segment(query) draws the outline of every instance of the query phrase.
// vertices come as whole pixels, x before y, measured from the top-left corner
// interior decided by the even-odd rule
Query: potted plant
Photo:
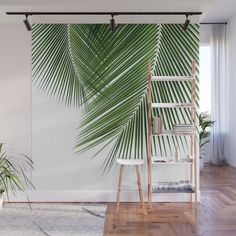
[[[30,168],[31,169],[33,169],[32,163],[33,164],[32,160],[25,155],[24,154],[16,155],[13,156],[9,154],[5,151],[3,149],[3,143],[0,143],[0,210],[2,207],[3,200],[3,196],[4,192],[9,200],[9,195],[10,191],[15,197],[18,191],[25,192],[27,187],[30,186],[34,187],[29,179],[26,174],[26,170]]]
[[[211,118],[210,114],[207,112],[201,112],[199,115],[199,126],[200,130],[199,134],[200,144],[199,142],[200,146],[199,150],[200,152],[200,170],[202,170],[204,166],[204,158],[203,158],[206,153],[206,144],[210,142],[210,139],[209,139],[211,132],[210,134],[210,129],[213,125],[215,122],[216,121],[212,121]]]

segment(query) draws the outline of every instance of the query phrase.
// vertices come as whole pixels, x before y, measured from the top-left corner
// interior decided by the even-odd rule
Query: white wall
[[[201,24],[200,27],[200,45],[208,45],[210,44],[211,30],[211,25],[207,24]]]
[[[102,152],[96,159],[91,159],[91,153],[87,153],[79,156],[74,153],[75,138],[76,138],[80,112],[73,108],[66,108],[57,102],[51,101],[34,88],[31,96],[31,38],[30,33],[26,31],[23,24],[0,24],[0,106],[0,141],[6,142],[10,148],[16,152],[24,153],[32,157],[34,162],[35,170],[32,174],[32,179],[37,191],[29,191],[29,196],[32,201],[114,201],[117,187],[118,173],[117,168],[112,169],[109,174],[103,175],[101,166],[106,155],[107,151]],[[181,179],[185,179],[188,173],[186,169],[179,166],[174,170],[168,167],[162,168],[156,167],[154,170],[154,176],[158,175],[159,181],[164,179],[173,177],[173,180]],[[159,201],[182,201],[187,199],[188,195],[174,195],[166,194],[158,198]],[[130,167],[123,179],[131,180],[127,190],[136,190],[135,173]],[[137,200],[138,192],[126,192],[123,196],[122,200]],[[146,189],[146,164],[143,170],[143,188]],[[12,200],[24,200],[23,196],[19,194],[18,198]]]
[[[23,24],[0,24],[0,142],[6,143],[8,148],[17,150],[17,152],[24,153],[31,156],[31,35],[25,31],[25,28]]]
[[[227,49],[228,54],[227,59],[227,70],[229,78],[229,128],[230,126],[229,133],[229,159],[228,161],[230,165],[236,166],[236,147],[235,143],[236,137],[236,111],[235,107],[236,95],[235,90],[236,92],[236,69],[235,71],[236,65],[236,15],[228,22],[227,27],[227,41],[228,51]]]
[[[46,200],[51,199],[58,201],[91,201],[114,201],[117,188],[118,174],[118,168],[113,168],[108,174],[102,175],[102,164],[109,150],[107,149],[101,153],[97,158],[91,159],[93,151],[79,155],[74,154],[74,148],[78,131],[77,129],[81,113],[74,108],[66,108],[65,106],[54,101],[50,101],[46,96],[41,94],[33,85],[32,96],[33,100],[32,105],[32,141],[33,159],[35,162],[35,170],[33,173],[33,178],[35,186],[40,193],[37,197],[34,193],[33,198],[38,201],[42,200],[42,195],[47,195]],[[160,181],[169,181],[177,179],[185,180],[188,173],[181,165],[175,167],[175,171],[169,167],[155,168],[154,175]],[[133,168],[130,168],[125,171],[124,179],[131,182],[124,187],[130,190],[137,190],[136,177]],[[130,195],[125,194],[124,200],[138,200],[137,192]],[[142,171],[143,187],[146,191],[146,164]],[[182,199],[179,195],[177,200],[183,200],[186,196]],[[171,198],[162,198],[166,200]]]

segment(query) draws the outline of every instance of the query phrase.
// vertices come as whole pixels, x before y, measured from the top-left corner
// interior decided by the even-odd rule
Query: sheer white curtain
[[[227,159],[227,154],[228,150],[227,145],[227,136],[228,122],[227,118],[228,110],[227,112],[228,100],[228,83],[226,73],[226,25],[221,24],[217,25],[212,25],[211,46],[211,89],[212,93],[211,98],[211,111],[212,119],[216,122],[212,128],[211,143],[211,147],[210,162],[214,164],[225,164]]]

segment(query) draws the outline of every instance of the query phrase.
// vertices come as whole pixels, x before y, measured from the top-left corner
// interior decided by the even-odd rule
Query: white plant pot
[[[0,211],[2,209],[3,201],[3,194],[0,194]]]

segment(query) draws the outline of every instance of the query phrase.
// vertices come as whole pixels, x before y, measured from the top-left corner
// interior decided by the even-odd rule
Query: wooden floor
[[[160,236],[190,236],[194,235],[211,236],[236,236],[236,169],[228,166],[218,167],[207,165],[202,172],[200,177],[201,185],[201,203],[196,204],[184,203],[157,203],[153,204],[153,209],[145,215],[141,214],[140,209],[138,204],[126,203],[121,203],[119,215],[114,214],[115,210],[115,204],[109,204],[106,212],[105,221],[104,235],[124,235],[147,236],[151,235]]]

